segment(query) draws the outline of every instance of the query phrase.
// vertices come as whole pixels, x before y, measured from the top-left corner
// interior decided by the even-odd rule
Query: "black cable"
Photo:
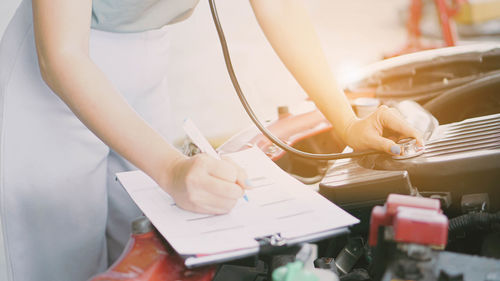
[[[487,213],[481,212],[483,213],[471,213],[459,216],[449,220],[449,233],[451,237],[461,232],[476,229],[488,229],[492,223],[500,223],[500,212],[494,213]]]
[[[233,69],[227,45],[223,31],[219,21],[217,12],[214,0],[209,0],[210,7],[214,23],[216,27],[219,39],[222,49],[226,66],[234,88],[245,110],[253,122],[262,133],[272,142],[277,146],[289,153],[306,158],[320,160],[332,160],[358,157],[381,153],[377,151],[370,151],[346,153],[318,154],[310,153],[295,149],[274,136],[269,130],[262,125],[251,108],[248,102],[243,94]]]

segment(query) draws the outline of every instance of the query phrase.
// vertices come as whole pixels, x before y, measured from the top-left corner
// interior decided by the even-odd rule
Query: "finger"
[[[221,213],[221,209],[220,208],[216,208],[209,206],[204,205],[199,202],[194,201],[190,200],[192,201],[176,201],[176,205],[180,208],[188,211],[205,214],[211,214],[213,215]]]
[[[208,206],[194,205],[193,208],[187,210],[192,211],[198,213],[213,215],[219,215],[226,214],[230,212],[232,208],[231,207],[227,208],[211,206]]]
[[[376,136],[370,141],[372,145],[372,147],[380,151],[383,151],[392,155],[396,155],[396,156],[401,154],[401,147],[391,140],[380,136]]]
[[[235,162],[231,159],[223,156],[223,159],[233,164],[237,170],[237,176],[236,183],[242,187],[244,189],[251,189],[252,187],[246,183],[248,178],[246,171],[242,168]]]
[[[239,172],[238,169],[242,169],[233,162],[228,159],[230,158],[225,157],[221,160],[222,159],[215,159],[211,157],[204,153],[196,156],[197,168],[201,168],[205,169],[207,173],[222,180],[224,180],[233,183],[237,182]]]
[[[238,171],[237,184],[243,188],[244,190],[253,189],[253,186],[252,186],[246,183],[248,183],[248,177],[245,170],[244,170],[240,168]]]
[[[238,177],[238,173],[237,166],[231,162],[225,159],[221,159],[223,160],[217,160],[213,162],[208,166],[207,165],[207,170],[209,174],[222,180],[228,181],[229,182],[234,183],[236,182]]]
[[[237,202],[237,199],[231,199],[225,198],[209,192],[200,192],[197,199],[195,199],[193,203],[203,212],[210,212],[218,214],[222,214],[228,212],[233,208]]]
[[[207,192],[213,194],[222,198],[225,198],[233,200],[237,200],[243,196],[243,192],[242,187],[234,182],[229,182],[213,176],[209,175],[205,177],[201,177],[196,184],[198,188]]]
[[[404,138],[405,137],[397,136],[399,137],[393,136],[388,136],[385,138],[387,138],[395,142],[396,142]]]
[[[386,107],[382,107],[380,111],[379,117],[379,121],[382,126],[390,129],[400,134],[405,137],[410,137],[416,139],[417,144],[423,145],[422,137],[421,134],[403,119],[397,110],[393,109],[390,109]]]

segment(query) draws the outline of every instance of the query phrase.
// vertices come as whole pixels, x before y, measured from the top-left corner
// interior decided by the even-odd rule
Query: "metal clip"
[[[287,240],[283,237],[282,237],[280,233],[276,233],[270,237],[270,242],[269,240],[270,245],[279,247],[287,244]]]
[[[285,246],[287,243],[287,239],[283,237],[282,237],[280,233],[276,233],[271,235],[255,238],[258,241],[261,253],[264,252],[272,251],[274,248],[279,247]]]

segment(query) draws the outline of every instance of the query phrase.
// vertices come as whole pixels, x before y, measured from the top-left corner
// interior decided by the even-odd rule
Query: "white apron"
[[[40,75],[33,36],[31,0],[24,0],[8,27],[0,44],[0,269],[0,280],[31,280],[72,281],[85,280],[108,267],[109,262],[117,258],[128,238],[130,231],[130,222],[141,213],[113,177],[116,172],[133,169],[131,165],[107,147],[82,124],[62,101],[45,84]],[[140,115],[167,138],[170,126],[169,103],[166,93],[167,41],[166,27],[159,30],[128,34],[119,34],[92,30],[90,38],[91,57]]]

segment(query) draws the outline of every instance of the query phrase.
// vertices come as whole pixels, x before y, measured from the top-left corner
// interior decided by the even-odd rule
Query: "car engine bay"
[[[422,154],[399,160],[383,154],[331,161],[310,160],[287,154],[258,137],[248,140],[248,132],[240,135],[247,138],[246,146],[257,145],[282,168],[308,185],[319,181],[319,193],[360,219],[361,223],[352,228],[349,237],[335,238],[318,246],[318,265],[335,270],[342,280],[393,280],[397,277],[401,280],[499,280],[500,275],[500,76],[500,47],[479,51],[462,52],[451,55],[439,55],[391,67],[384,66],[358,82],[350,84],[346,89],[346,95],[357,97],[361,96],[379,99],[381,103],[397,108],[410,124],[423,131],[427,149]],[[381,265],[368,241],[372,210],[377,206],[383,205],[390,194],[402,194],[414,197],[438,199],[443,212],[449,220],[447,247],[441,252],[451,256],[435,264],[442,269],[449,265],[461,265],[461,269],[449,276],[437,270],[433,275],[421,275],[417,266],[412,267],[419,272],[409,277],[395,269],[389,279],[382,279],[383,273],[375,271],[374,267],[390,268],[386,265]],[[299,123],[300,132],[292,131],[288,136],[279,130],[280,137],[294,142],[293,147],[313,153],[326,153],[341,152],[345,146],[329,131],[322,118],[309,113],[305,113],[300,116],[285,116],[269,126],[271,132],[281,122],[284,127]],[[492,265],[481,270],[492,271],[486,278],[472,273],[488,262]],[[399,251],[395,260],[406,260]],[[233,143],[221,147],[222,152],[227,147],[236,148]],[[311,126],[302,125],[300,118],[309,122]],[[388,262],[390,256],[395,256],[394,252],[382,258]]]
[[[91,280],[216,280],[269,281],[276,277],[272,274],[300,260],[308,259],[312,270],[320,270],[332,273],[331,277],[321,280],[363,281],[372,280],[477,281],[500,281],[500,45],[488,44],[479,46],[465,46],[420,52],[383,61],[368,67],[358,80],[346,84],[345,93],[352,102],[359,98],[368,98],[397,109],[407,121],[422,132],[425,140],[425,151],[416,150],[411,140],[399,140],[404,152],[401,158],[380,154],[337,160],[316,160],[303,158],[283,151],[253,127],[240,132],[218,148],[219,153],[229,153],[256,146],[284,170],[360,220],[347,234],[312,243],[314,250],[299,246],[284,245],[251,257],[202,268],[187,269],[180,258],[159,235],[145,217],[133,223],[133,233],[128,246],[120,259],[106,272]],[[293,114],[285,107],[279,107],[277,120],[267,122],[266,127],[276,136],[297,149],[311,153],[338,153],[351,151],[334,132],[333,127],[318,110]],[[200,152],[192,143],[187,143],[184,154],[191,155]],[[319,280],[298,278],[288,280]]]

